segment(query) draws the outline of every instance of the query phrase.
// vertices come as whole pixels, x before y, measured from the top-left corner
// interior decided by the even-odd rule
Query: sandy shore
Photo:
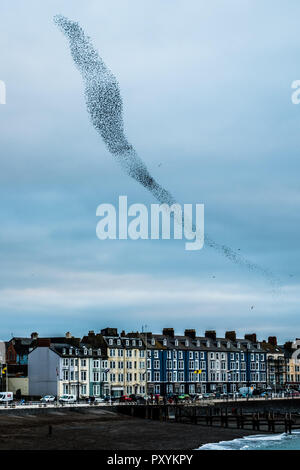
[[[55,411],[42,415],[35,414],[16,416],[0,414],[0,450],[38,450],[42,449],[71,450],[189,450],[197,448],[202,444],[233,439],[244,436],[258,433],[244,430],[228,429],[170,422],[160,422],[123,416],[104,410],[89,410],[84,413],[60,411]],[[49,425],[52,426],[52,435],[49,437]]]

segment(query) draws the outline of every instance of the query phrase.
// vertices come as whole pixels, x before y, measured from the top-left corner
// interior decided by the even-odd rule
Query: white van
[[[6,402],[13,401],[13,392],[0,392],[0,402]]]
[[[59,399],[60,402],[65,403],[74,403],[78,400],[77,399],[76,395],[70,394],[66,394],[62,395]]]

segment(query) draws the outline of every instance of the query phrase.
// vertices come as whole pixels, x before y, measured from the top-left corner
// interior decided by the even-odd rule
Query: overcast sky
[[[0,302],[2,339],[38,331],[40,335],[61,334],[68,330],[77,335],[109,326],[136,331],[146,324],[149,331],[158,332],[164,327],[174,327],[179,334],[186,328],[196,328],[200,335],[207,329],[216,329],[220,337],[227,329],[235,329],[238,333],[257,332],[260,339],[276,334],[282,342],[300,335],[299,191],[300,107],[291,102],[291,83],[300,78],[299,1],[290,0],[288,7],[278,0],[188,0],[140,0],[38,1],[2,1],[0,8],[0,79],[6,82],[8,104],[0,106],[0,207],[1,219],[0,242]],[[144,203],[149,207],[154,201],[149,193],[121,171],[91,125],[85,107],[81,78],[72,61],[66,40],[51,20],[55,14],[62,14],[79,22],[119,81],[123,98],[126,134],[155,178],[182,203],[205,203],[205,230],[218,242],[238,250],[250,260],[272,271],[281,281],[277,290],[260,274],[235,265],[208,247],[200,251],[184,251],[184,241],[100,241],[96,236],[96,208],[101,203],[117,204],[119,195],[127,195],[129,203]]]

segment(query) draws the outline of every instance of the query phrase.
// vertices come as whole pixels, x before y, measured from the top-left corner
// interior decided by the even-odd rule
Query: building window
[[[99,372],[94,372],[93,375],[93,382],[98,382],[99,380]]]

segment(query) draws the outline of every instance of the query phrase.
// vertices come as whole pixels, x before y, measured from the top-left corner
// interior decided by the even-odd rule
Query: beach
[[[258,434],[253,431],[233,429],[228,429],[170,422],[162,422],[125,416],[102,409],[90,409],[84,412],[57,410],[41,414],[35,413],[14,415],[0,413],[0,450],[135,450],[189,450],[198,449],[201,445],[223,441],[229,441],[246,436]]]

